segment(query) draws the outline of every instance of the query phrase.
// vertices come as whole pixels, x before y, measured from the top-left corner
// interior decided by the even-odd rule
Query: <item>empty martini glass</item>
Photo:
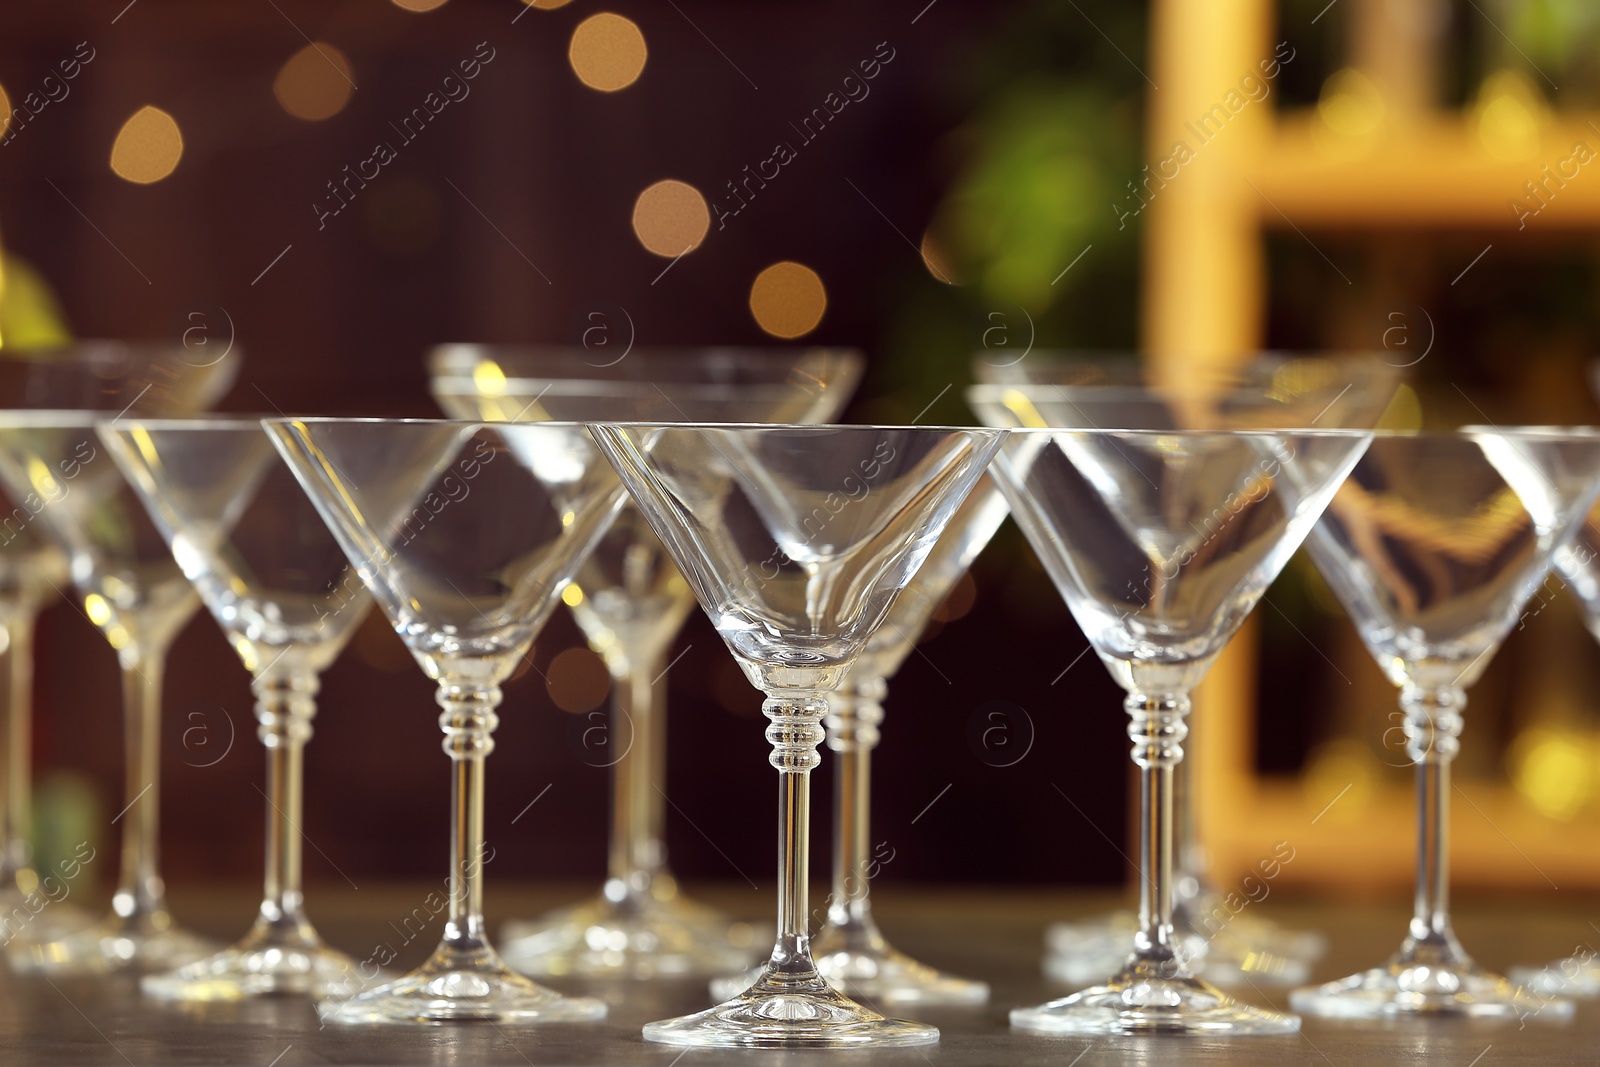
[[[809,773],[818,763],[827,692],[837,689],[1004,438],[1000,431],[925,428],[633,425],[595,425],[593,432],[752,684],[764,692],[772,765],[780,771],[778,937],[761,975],[744,992],[702,1012],[645,1026],[645,1039],[677,1045],[766,1048],[895,1046],[936,1041],[936,1027],[882,1017],[829,986],[813,963],[808,924]]]
[[[836,755],[833,880],[827,904],[828,921],[813,940],[812,953],[819,973],[837,990],[873,1002],[911,1006],[972,1005],[988,1001],[988,984],[945,974],[890,946],[874,919],[869,892],[874,862],[870,833],[871,751],[878,744],[888,684],[917,643],[934,611],[978,556],[1008,514],[1008,506],[993,480],[986,475],[962,502],[923,563],[828,701],[829,713],[824,721],[827,745]],[[713,994],[723,999],[735,996],[759,977],[759,973],[713,982]]]
[[[1585,622],[1592,635],[1600,641],[1600,505],[1592,509],[1573,540],[1557,550],[1554,565],[1580,603]],[[1592,948],[1581,946],[1570,956],[1550,963],[1541,968],[1515,967],[1508,974],[1512,982],[1544,996],[1561,995],[1576,997],[1600,997],[1600,960]]]
[[[663,831],[666,781],[664,681],[669,651],[694,601],[688,586],[638,511],[628,506],[586,561],[565,597],[586,637],[613,677],[613,709],[605,760],[612,768],[612,817],[607,879],[600,896],[533,921],[509,922],[501,929],[502,954],[510,965],[528,974],[649,977],[724,973],[748,966],[756,954],[755,931],[683,896],[667,863]],[[582,348],[456,344],[435,348],[429,358],[434,396],[450,416],[488,421],[565,421],[826,422],[837,416],[859,381],[863,360],[854,350],[815,348],[632,349],[622,357]]]
[[[121,871],[109,918],[55,941],[17,945],[7,956],[14,970],[54,973],[100,973],[119,969],[166,970],[207,954],[213,946],[175,925],[167,909],[157,859],[159,840],[159,733],[161,689],[167,648],[199,604],[195,594],[141,504],[97,436],[93,412],[11,412],[0,414],[0,476],[12,496],[38,515],[42,527],[68,556],[73,582],[83,597],[83,610],[116,650],[123,674],[126,733],[125,806],[114,821],[124,820]]]
[[[236,1000],[252,996],[289,993],[319,996],[341,989],[356,969],[355,961],[325,945],[304,913],[301,876],[304,744],[311,738],[320,673],[332,665],[370,605],[370,597],[256,418],[185,421],[122,420],[101,427],[100,436],[141,497],[180,565],[253,677],[259,733],[268,756],[265,894],[253,929],[236,945],[165,974],[144,976],[140,986],[146,994],[169,1000]]]
[[[969,405],[991,426],[1213,430],[1321,428],[1371,428],[1381,416],[1401,380],[1399,369],[1371,355],[1259,354],[1235,369],[1194,371],[1160,377],[1131,354],[1043,351],[1014,362],[983,355],[973,360],[973,372],[982,384],[968,390]],[[1189,760],[1174,767],[1174,928],[1195,970],[1218,982],[1292,986],[1309,978],[1311,964],[1326,951],[1326,940],[1316,932],[1291,930],[1256,915],[1234,915],[1206,875],[1206,854],[1199,837]],[[1046,931],[1045,973],[1075,986],[1105,977],[1119,970],[1139,925],[1136,914],[1120,912],[1092,921],[1052,924]],[[1214,915],[1229,915],[1228,924],[1218,930]]]
[[[0,677],[0,747],[4,768],[4,787],[0,794],[0,911],[10,914],[42,885],[34,868],[30,842],[32,775],[32,645],[36,619],[42,605],[70,582],[66,556],[35,524],[36,512],[25,498],[14,501],[0,492]],[[8,344],[0,353],[0,409],[85,410],[160,415],[205,409],[222,396],[235,379],[241,356],[201,359],[184,346],[88,340],[61,347],[20,350]],[[13,935],[19,942],[52,940],[90,920],[70,904],[52,903]]]
[[[1366,434],[1341,431],[1201,432],[1016,430],[993,467],[1017,521],[1101,659],[1125,691],[1133,760],[1140,768],[1140,926],[1124,968],[1103,983],[1062,999],[1010,1013],[1013,1027],[1040,1032],[1111,1033],[1278,1033],[1296,1030],[1298,1018],[1240,1004],[1189,971],[1183,943],[1174,935],[1172,767],[1180,761],[1192,691],[1298,546],[1370,439]]]
[[[623,503],[622,488],[582,426],[567,424],[490,425],[423,420],[267,419],[270,435],[351,563],[427,676],[437,682],[444,750],[452,761],[450,902],[443,939],[429,960],[405,977],[366,989],[367,974],[317,1006],[323,1020],[344,1023],[429,1023],[469,1020],[526,1024],[594,1020],[606,1014],[602,1001],[557,994],[514,972],[501,961],[487,937],[482,911],[483,795],[485,760],[493,748],[501,685],[525,655],[584,557],[595,545]]]
[[[1477,965],[1460,945],[1451,926],[1448,903],[1448,816],[1451,794],[1451,763],[1458,752],[1467,688],[1477,681],[1563,545],[1570,541],[1600,489],[1600,435],[1528,431],[1466,430],[1451,434],[1382,435],[1376,438],[1307,541],[1313,558],[1383,672],[1399,689],[1408,754],[1416,765],[1418,796],[1418,864],[1413,917],[1405,942],[1387,963],[1333,982],[1295,991],[1290,1002],[1299,1011],[1329,1017],[1367,1018],[1426,1014],[1502,1018],[1548,1012],[1551,1018],[1571,1014],[1571,1001],[1538,998]]]

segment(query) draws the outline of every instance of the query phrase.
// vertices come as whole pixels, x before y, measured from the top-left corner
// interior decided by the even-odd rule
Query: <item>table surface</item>
[[[842,1053],[850,1062],[939,1067],[997,1063],[1095,1067],[1112,1064],[1345,1065],[1449,1064],[1453,1067],[1600,1064],[1600,1003],[1580,1003],[1574,1021],[1494,1024],[1438,1020],[1338,1024],[1308,1018],[1298,1036],[1260,1038],[1047,1038],[1010,1032],[1006,1011],[1071,992],[1044,979],[1039,970],[1042,929],[1053,920],[1088,916],[1120,901],[1111,895],[1036,891],[913,891],[877,892],[874,905],[887,934],[901,949],[960,974],[989,980],[994,992],[989,1008],[921,1014],[942,1028],[941,1043],[916,1049]],[[281,1067],[309,1064],[610,1064],[672,1067],[683,1050],[643,1042],[640,1025],[708,1005],[704,982],[552,984],[605,997],[612,1009],[604,1024],[540,1027],[487,1026],[322,1027],[308,1002],[294,998],[185,1008],[142,1000],[132,979],[29,979],[0,977],[0,1064],[109,1064],[127,1066],[218,1063]],[[1457,930],[1485,966],[1542,963],[1597,940],[1594,900],[1563,893],[1548,900],[1511,898],[1458,905]],[[1332,947],[1314,977],[1332,978],[1381,961],[1399,944],[1406,916],[1399,902],[1285,902],[1276,897],[1256,907],[1261,915],[1327,932]],[[434,885],[312,889],[312,915],[329,941],[363,958],[377,945],[399,941],[391,925],[436,889]],[[253,912],[252,895],[240,886],[203,893],[174,893],[174,910],[194,928],[221,938],[241,933]],[[531,915],[581,895],[579,887],[490,887],[490,920]],[[690,1050],[685,1063],[821,1062],[822,1054]],[[706,886],[695,896],[755,920],[771,905],[767,896]],[[398,964],[413,964],[425,955],[438,935],[437,924],[401,950]],[[1284,1008],[1283,992],[1246,990],[1244,999]]]

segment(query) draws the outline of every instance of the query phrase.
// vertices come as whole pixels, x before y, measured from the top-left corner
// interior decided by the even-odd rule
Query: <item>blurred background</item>
[[[812,343],[860,346],[870,367],[845,421],[963,423],[971,358],[1020,359],[1034,347],[1178,351],[1201,363],[1260,348],[1375,350],[1411,376],[1386,417],[1391,425],[1595,421],[1586,375],[1600,328],[1600,8],[1574,0],[1303,0],[1133,4],[1090,0],[896,0],[892,3],[581,0],[68,0],[6,8],[0,39],[0,219],[7,280],[0,322],[9,346],[78,337],[162,339],[244,355],[227,411],[432,416],[422,355],[441,341],[520,341],[605,345]],[[878,766],[874,836],[894,851],[884,882],[1119,884],[1127,878],[1127,753],[1119,697],[1020,535],[1005,527],[893,683]],[[1193,744],[1203,829],[1224,888],[1283,839],[1298,849],[1285,883],[1385,890],[1411,878],[1413,802],[1389,687],[1307,562],[1294,563],[1210,683]],[[1457,884],[1535,889],[1600,884],[1600,658],[1569,597],[1553,588],[1476,687],[1458,773]],[[312,887],[439,874],[449,831],[432,687],[376,612],[324,680],[316,737],[307,752],[306,865]],[[496,876],[596,881],[604,872],[607,774],[582,737],[608,703],[608,674],[562,614],[508,689],[487,797]],[[263,764],[245,671],[203,611],[173,647],[166,686],[163,855],[169,883],[256,879],[261,865]],[[759,701],[704,618],[692,618],[671,673],[668,851],[686,881],[771,880],[770,787]],[[115,658],[74,603],[48,610],[39,633],[37,749],[41,859],[103,829],[120,803],[121,729]]]

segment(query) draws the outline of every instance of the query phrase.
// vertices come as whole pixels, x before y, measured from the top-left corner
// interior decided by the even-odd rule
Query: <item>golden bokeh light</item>
[[[8,129],[11,119],[12,109],[9,97],[3,86],[0,86],[0,135]]]
[[[573,71],[584,84],[600,91],[611,92],[630,86],[640,77],[647,59],[648,51],[644,37],[638,26],[629,19],[610,12],[601,12],[587,18],[576,27],[571,38],[568,55]]]
[[[675,258],[697,247],[704,239],[711,221],[707,202],[698,190],[689,184],[673,179],[666,179],[649,186],[637,197],[632,218],[633,230],[643,246],[651,252],[664,257]]]
[[[794,261],[782,261],[766,268],[755,279],[749,297],[749,307],[758,325],[767,333],[780,338],[796,338],[808,333],[818,325],[826,309],[827,296],[822,282],[816,271]]]
[[[397,7],[414,12],[425,12],[434,10],[442,6],[448,0],[391,0]]]
[[[526,5],[543,10],[552,10],[560,8],[566,5],[571,0],[522,0]]]
[[[179,125],[169,113],[148,104],[136,112],[124,123],[116,138],[111,151],[110,165],[114,173],[128,181],[140,184],[149,184],[163,179],[172,173],[181,159],[184,145]]]
[[[327,42],[312,42],[292,55],[283,65],[274,80],[273,91],[279,103],[290,115],[308,121],[321,121],[338,113],[346,106],[354,89],[351,66],[342,51]]]
[[[1489,75],[1481,85],[1475,105],[1479,141],[1490,155],[1503,161],[1514,162],[1537,158],[1541,146],[1540,128],[1548,120],[1548,109],[1537,86],[1519,72],[1506,70]]]
[[[557,706],[568,712],[583,713],[599,707],[609,695],[611,682],[610,675],[600,657],[586,648],[569,648],[560,653],[551,661],[547,673],[550,696]]]
[[[1380,90],[1366,74],[1355,68],[1344,68],[1331,75],[1323,85],[1317,107],[1318,116],[1327,129],[1342,137],[1357,138],[1366,137],[1376,132],[1381,125],[1386,111],[1386,105]]]

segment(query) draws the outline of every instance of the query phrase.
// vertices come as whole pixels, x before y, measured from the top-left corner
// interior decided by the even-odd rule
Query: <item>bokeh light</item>
[[[706,201],[699,191],[689,184],[673,179],[667,179],[655,183],[644,190],[636,200],[632,221],[634,232],[643,246],[652,253],[670,258],[682,255],[698,246],[709,230],[710,214]]]
[[[765,268],[754,281],[749,298],[749,307],[759,327],[769,334],[781,338],[796,338],[808,333],[818,325],[826,309],[827,297],[821,278],[810,268],[792,261],[783,261]]]
[[[4,134],[9,127],[12,111],[10,100],[3,86],[0,86],[0,135]]]
[[[605,92],[620,90],[632,84],[641,76],[649,52],[643,34],[634,22],[615,13],[601,12],[586,19],[574,29],[569,48],[569,61],[577,77],[587,86]]]
[[[347,105],[354,88],[351,66],[342,51],[327,42],[312,42],[293,54],[280,68],[273,85],[273,92],[281,106],[292,116],[308,121],[321,121],[338,113]]]
[[[546,10],[553,10],[565,6],[571,0],[523,0],[523,2],[529,6],[539,9]]]
[[[434,10],[442,6],[448,0],[391,0],[397,7],[414,12],[425,12]]]
[[[569,648],[558,654],[551,662],[547,671],[548,687],[551,698],[557,706],[568,712],[583,713],[599,707],[609,695],[611,683],[610,675],[600,657],[586,648]]]
[[[1546,118],[1547,108],[1537,87],[1526,77],[1518,72],[1507,70],[1490,75],[1482,84],[1476,100],[1477,130],[1480,143],[1491,156],[1506,161],[1528,160],[1537,157],[1541,147],[1540,128]]]
[[[959,284],[951,259],[942,243],[930,227],[923,235],[919,250],[926,268],[935,279],[945,284],[952,285]]]
[[[1373,81],[1364,73],[1354,68],[1344,68],[1331,75],[1323,85],[1317,108],[1318,116],[1327,128],[1336,134],[1346,137],[1366,137],[1375,132],[1381,124],[1386,110],[1383,96]]]
[[[124,123],[116,138],[111,151],[110,166],[114,173],[128,181],[140,184],[149,184],[165,178],[177,167],[183,152],[183,139],[177,122],[169,113],[148,104],[136,112]]]

